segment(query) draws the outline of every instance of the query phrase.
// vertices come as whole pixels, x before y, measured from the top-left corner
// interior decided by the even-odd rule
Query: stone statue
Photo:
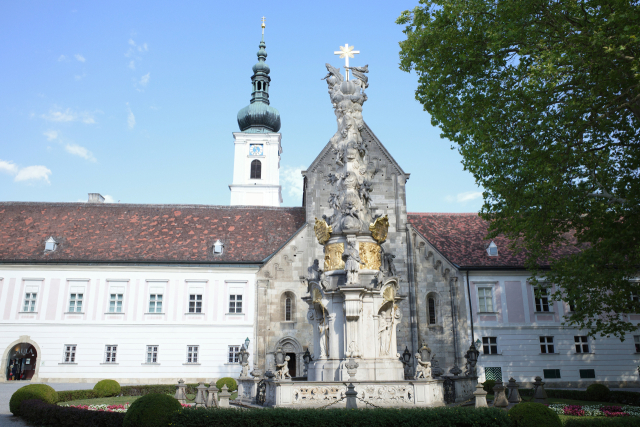
[[[308,280],[310,281],[319,282],[321,278],[323,271],[320,267],[319,264],[319,260],[315,259],[313,263],[313,265],[308,268]]]
[[[395,267],[394,262],[395,255],[385,251],[383,255],[383,271],[387,276],[394,277],[398,274]]]
[[[280,364],[277,365],[276,378],[276,379],[283,380],[289,379],[290,380],[292,378],[289,372],[288,363],[290,359],[290,356],[286,356],[284,360],[284,363]]]
[[[431,360],[431,351],[427,344],[423,341],[422,345],[418,353],[415,354],[415,358],[418,363],[415,374],[414,379],[429,379],[432,377]]]
[[[319,338],[320,349],[320,353],[319,357],[324,358],[329,357],[329,325],[323,322],[318,324]]]
[[[360,257],[356,246],[357,242],[355,236],[347,236],[347,246],[344,251],[342,255],[342,260],[345,261],[346,281],[348,285],[352,285],[359,284],[358,276],[360,268],[360,264],[362,264],[362,261]]]
[[[380,353],[380,355],[389,355],[389,346],[391,331],[391,327],[390,322],[385,317],[381,317],[381,325],[379,329]]]

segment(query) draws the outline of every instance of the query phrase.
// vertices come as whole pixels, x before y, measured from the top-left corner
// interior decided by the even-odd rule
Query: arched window
[[[435,325],[436,323],[436,304],[435,297],[429,295],[428,300],[428,321],[429,325]]]
[[[292,302],[290,297],[287,297],[285,300],[285,321],[291,321],[292,319]]]
[[[257,88],[258,90],[262,90],[262,82],[258,81],[257,86]]]
[[[253,179],[260,179],[261,177],[261,162],[258,160],[253,160],[251,163],[251,169],[250,178]]]

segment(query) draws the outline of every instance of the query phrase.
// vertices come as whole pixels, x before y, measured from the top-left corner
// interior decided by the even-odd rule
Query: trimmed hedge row
[[[21,411],[21,404],[23,401],[35,399],[46,402],[50,404],[55,404],[58,400],[58,396],[55,390],[47,384],[30,384],[20,388],[12,394],[9,404],[10,410],[14,415],[19,416],[24,415]]]
[[[555,398],[588,401],[600,401],[602,400],[592,399],[592,397],[587,391],[581,390],[571,390],[549,389],[545,389],[546,393],[549,398]],[[640,393],[636,392],[622,391],[610,391],[608,399],[602,401],[625,405],[640,406]],[[533,396],[533,389],[519,389],[519,394],[524,397],[528,397]]]
[[[639,423],[637,417],[618,417],[614,418],[608,417],[593,417],[595,418],[573,419],[567,419],[562,427],[637,427]]]
[[[40,426],[46,425],[48,427],[122,427],[125,413],[98,411],[93,411],[70,407],[65,407],[54,404],[47,403],[36,399],[30,399],[22,402],[20,407],[21,417],[32,424]]]
[[[419,427],[427,426],[432,427],[470,426],[477,427],[511,427],[512,425],[505,411],[493,408],[449,408],[415,409],[360,409],[356,410],[336,409],[286,409],[282,408],[262,410],[212,409],[200,408],[196,409],[182,409],[173,416],[170,426],[181,427],[235,427],[254,426],[277,427],[386,427],[390,426]]]
[[[149,394],[175,394],[176,390],[176,385],[135,385],[133,386],[121,386],[120,395],[125,396],[143,396]],[[58,402],[67,402],[77,400],[91,399],[99,397],[95,391],[91,390],[74,390],[70,391],[58,391]],[[195,394],[198,384],[187,384],[186,392],[189,394]]]

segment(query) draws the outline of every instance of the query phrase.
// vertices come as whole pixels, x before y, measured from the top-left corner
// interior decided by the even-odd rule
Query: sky
[[[261,17],[266,16],[265,39],[271,73],[270,102],[281,113],[282,135],[281,181],[285,206],[301,206],[302,185],[300,171],[307,168],[338,128],[324,81],[325,63],[344,68],[344,61],[332,53],[347,42],[361,52],[349,61],[356,66],[369,65],[368,101],[364,105],[363,118],[406,173],[412,174],[407,183],[408,212],[477,212],[482,204],[482,192],[471,174],[463,170],[462,159],[449,140],[441,139],[439,130],[431,125],[429,116],[413,96],[419,82],[416,75],[399,70],[399,42],[404,39],[403,28],[394,22],[403,10],[412,9],[418,1],[369,2],[217,1],[26,1],[0,0],[0,201],[84,202],[91,192],[101,193],[111,203],[195,204],[229,205],[233,164],[233,132],[238,131],[237,112],[250,102],[252,70],[261,35]]]

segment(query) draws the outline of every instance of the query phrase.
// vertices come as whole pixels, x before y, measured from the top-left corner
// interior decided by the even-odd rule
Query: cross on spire
[[[345,60],[346,80],[349,81],[349,58],[354,58],[354,54],[359,54],[361,51],[354,51],[354,46],[350,46],[346,43],[345,46],[340,46],[340,51],[334,51],[334,55],[341,55],[338,57],[346,59]]]
[[[264,35],[265,23],[265,18],[263,15],[262,20],[262,35]]]

